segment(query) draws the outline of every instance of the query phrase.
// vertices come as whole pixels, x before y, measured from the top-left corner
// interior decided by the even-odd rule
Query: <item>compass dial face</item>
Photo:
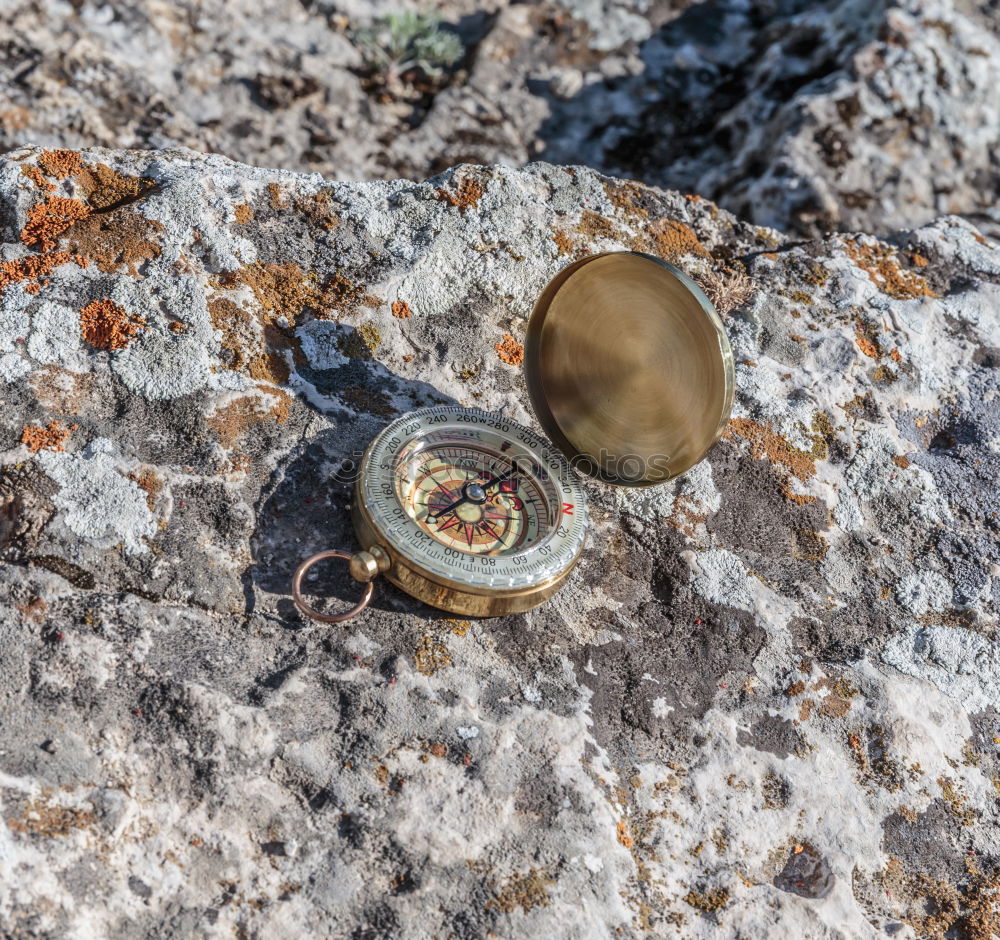
[[[412,441],[400,456],[395,472],[397,496],[411,518],[441,544],[471,553],[496,556],[517,553],[536,543],[550,515],[549,508],[558,495],[550,479],[539,480],[533,472],[532,460],[507,457],[502,445],[494,449],[480,442]]]
[[[409,563],[431,574],[437,580],[489,590],[518,590],[551,580],[572,566],[582,548],[587,523],[584,497],[575,474],[564,457],[531,430],[494,414],[457,407],[441,407],[412,412],[390,425],[373,441],[362,463],[359,495],[380,536]]]

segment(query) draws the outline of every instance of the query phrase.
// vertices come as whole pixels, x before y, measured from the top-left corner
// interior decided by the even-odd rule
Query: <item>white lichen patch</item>
[[[32,371],[32,366],[30,361],[16,352],[0,353],[0,380],[8,384],[13,383],[27,375]]]
[[[344,338],[344,329],[338,324],[325,321],[310,321],[297,329],[296,334],[300,340],[302,351],[312,368],[322,370],[339,368],[350,361],[341,348]]]
[[[611,497],[619,510],[628,512],[646,522],[653,523],[667,518],[673,510],[676,497],[675,486],[671,484],[665,484],[653,487],[635,489],[623,487],[609,487]]]
[[[727,549],[715,548],[695,553],[685,553],[692,565],[693,575],[692,585],[695,591],[709,601],[746,610],[752,609],[754,601],[754,590],[751,584],[750,575],[741,559]]]
[[[79,311],[60,303],[44,301],[31,314],[31,330],[27,340],[27,353],[37,362],[44,365],[58,365],[76,372],[87,371],[89,367],[86,353],[82,348]]]
[[[209,383],[210,363],[208,351],[203,344],[191,337],[165,335],[158,332],[147,332],[114,357],[112,368],[129,389],[147,399],[158,400],[177,398],[202,389]]]
[[[981,712],[987,709],[1000,707],[1000,650],[992,640],[969,630],[932,625],[913,628],[890,641],[882,655],[883,661],[906,675],[928,681],[971,712]]]
[[[875,427],[860,434],[856,453],[846,471],[845,480],[855,497],[862,501],[873,501],[889,495],[904,495],[915,514],[927,522],[940,524],[950,518],[951,513],[929,473],[916,465],[902,466],[894,459],[905,456],[899,437],[887,428]]]
[[[930,611],[942,612],[952,601],[953,589],[948,580],[936,571],[927,570],[909,573],[900,580],[896,588],[896,596],[900,604],[915,614],[922,615]]]
[[[145,495],[138,485],[121,473],[114,458],[115,444],[108,439],[96,438],[81,451],[73,453],[40,452],[37,458],[44,472],[59,485],[59,492],[53,496],[53,502],[61,512],[62,520],[72,532],[96,546],[106,548],[120,542],[127,554],[141,554],[149,550],[145,540],[157,532],[156,520],[147,505]]]

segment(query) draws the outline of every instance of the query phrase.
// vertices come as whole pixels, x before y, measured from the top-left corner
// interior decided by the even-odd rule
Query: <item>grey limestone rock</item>
[[[335,182],[183,150],[51,152],[26,147],[0,161],[0,662],[0,923],[6,936],[719,937],[987,936],[996,926],[1000,712],[998,495],[1000,460],[1000,246],[967,221],[949,215],[887,241],[856,233],[803,241],[742,221],[706,200],[618,181],[579,166],[458,167],[430,181]],[[347,469],[391,417],[433,402],[460,402],[532,423],[515,353],[536,294],[558,269],[589,251],[645,249],[680,264],[716,298],[739,362],[736,408],[726,436],[686,477],[638,494],[587,484],[595,523],[588,549],[564,590],[529,614],[471,622],[445,616],[380,583],[371,609],[342,627],[305,622],[289,602],[289,576],[298,559],[323,547],[352,547]],[[316,591],[351,592],[331,579]]]
[[[857,230],[880,234],[924,224],[943,214],[966,215],[981,228],[997,233],[1000,48],[997,8],[991,0],[702,0],[579,0],[362,3],[352,0],[179,0],[175,3],[103,3],[96,0],[15,0],[0,8],[0,146],[195,147],[258,165],[319,172],[338,179],[425,177],[462,162],[519,166],[533,159],[577,163],[710,198],[748,220],[812,237],[831,230]],[[466,48],[463,58],[436,80],[409,74],[389,88],[373,71],[357,39],[360,29],[398,9],[439,11]]]

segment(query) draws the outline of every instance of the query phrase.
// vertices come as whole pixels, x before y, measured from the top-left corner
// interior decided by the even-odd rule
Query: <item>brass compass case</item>
[[[734,360],[721,319],[699,286],[678,268],[655,257],[639,253],[608,253],[585,258],[563,269],[544,289],[529,320],[525,348],[525,375],[533,409],[548,437],[568,456],[576,469],[612,484],[632,486],[657,485],[683,473],[700,460],[721,435],[729,419],[735,387]]]
[[[459,562],[451,572],[387,535],[386,514],[390,502],[374,482],[379,465],[384,472],[389,465],[377,453],[390,429],[381,432],[363,456],[354,495],[352,517],[360,544],[369,548],[370,577],[382,573],[404,591],[433,606],[466,616],[493,616],[526,611],[550,598],[567,578],[582,551],[587,524],[584,495],[570,467],[615,485],[650,486],[679,475],[698,462],[722,433],[730,414],[734,389],[733,357],[720,319],[703,291],[679,269],[649,255],[622,252],[591,256],[566,267],[542,291],[528,323],[525,374],[533,410],[559,455],[538,434],[508,421],[503,430],[536,440],[539,454],[549,451],[549,467],[578,506],[575,517],[558,517],[557,561],[534,580],[464,577]],[[482,415],[472,409],[440,409]]]
[[[579,553],[563,571],[541,583],[515,591],[476,590],[468,585],[458,584],[452,579],[441,578],[423,568],[412,559],[390,547],[385,549],[391,564],[384,573],[387,578],[408,594],[436,608],[465,616],[499,616],[523,612],[541,604],[555,593],[569,574]],[[384,545],[385,539],[379,533],[359,494],[360,485],[355,491],[352,513],[353,523],[361,545]]]

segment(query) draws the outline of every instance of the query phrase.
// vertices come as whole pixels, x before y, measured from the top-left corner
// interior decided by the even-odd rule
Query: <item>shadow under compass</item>
[[[373,375],[370,364],[353,363],[333,370],[299,370],[295,380],[303,402],[336,421],[336,426],[325,429],[300,445],[272,475],[272,488],[258,505],[251,545],[254,561],[243,576],[247,616],[254,613],[264,594],[272,596],[273,610],[290,628],[299,628],[311,622],[297,610],[291,596],[291,579],[300,561],[323,550],[334,549],[352,553],[360,549],[350,516],[354,485],[361,458],[370,441],[389,423],[412,409],[458,403],[429,384],[386,374]],[[308,602],[321,611],[333,614],[344,612],[358,602],[365,588],[349,576],[347,561],[335,558],[319,563],[307,573],[302,586]],[[426,606],[399,591],[384,578],[378,578],[370,607],[386,612],[404,609],[416,611]]]

